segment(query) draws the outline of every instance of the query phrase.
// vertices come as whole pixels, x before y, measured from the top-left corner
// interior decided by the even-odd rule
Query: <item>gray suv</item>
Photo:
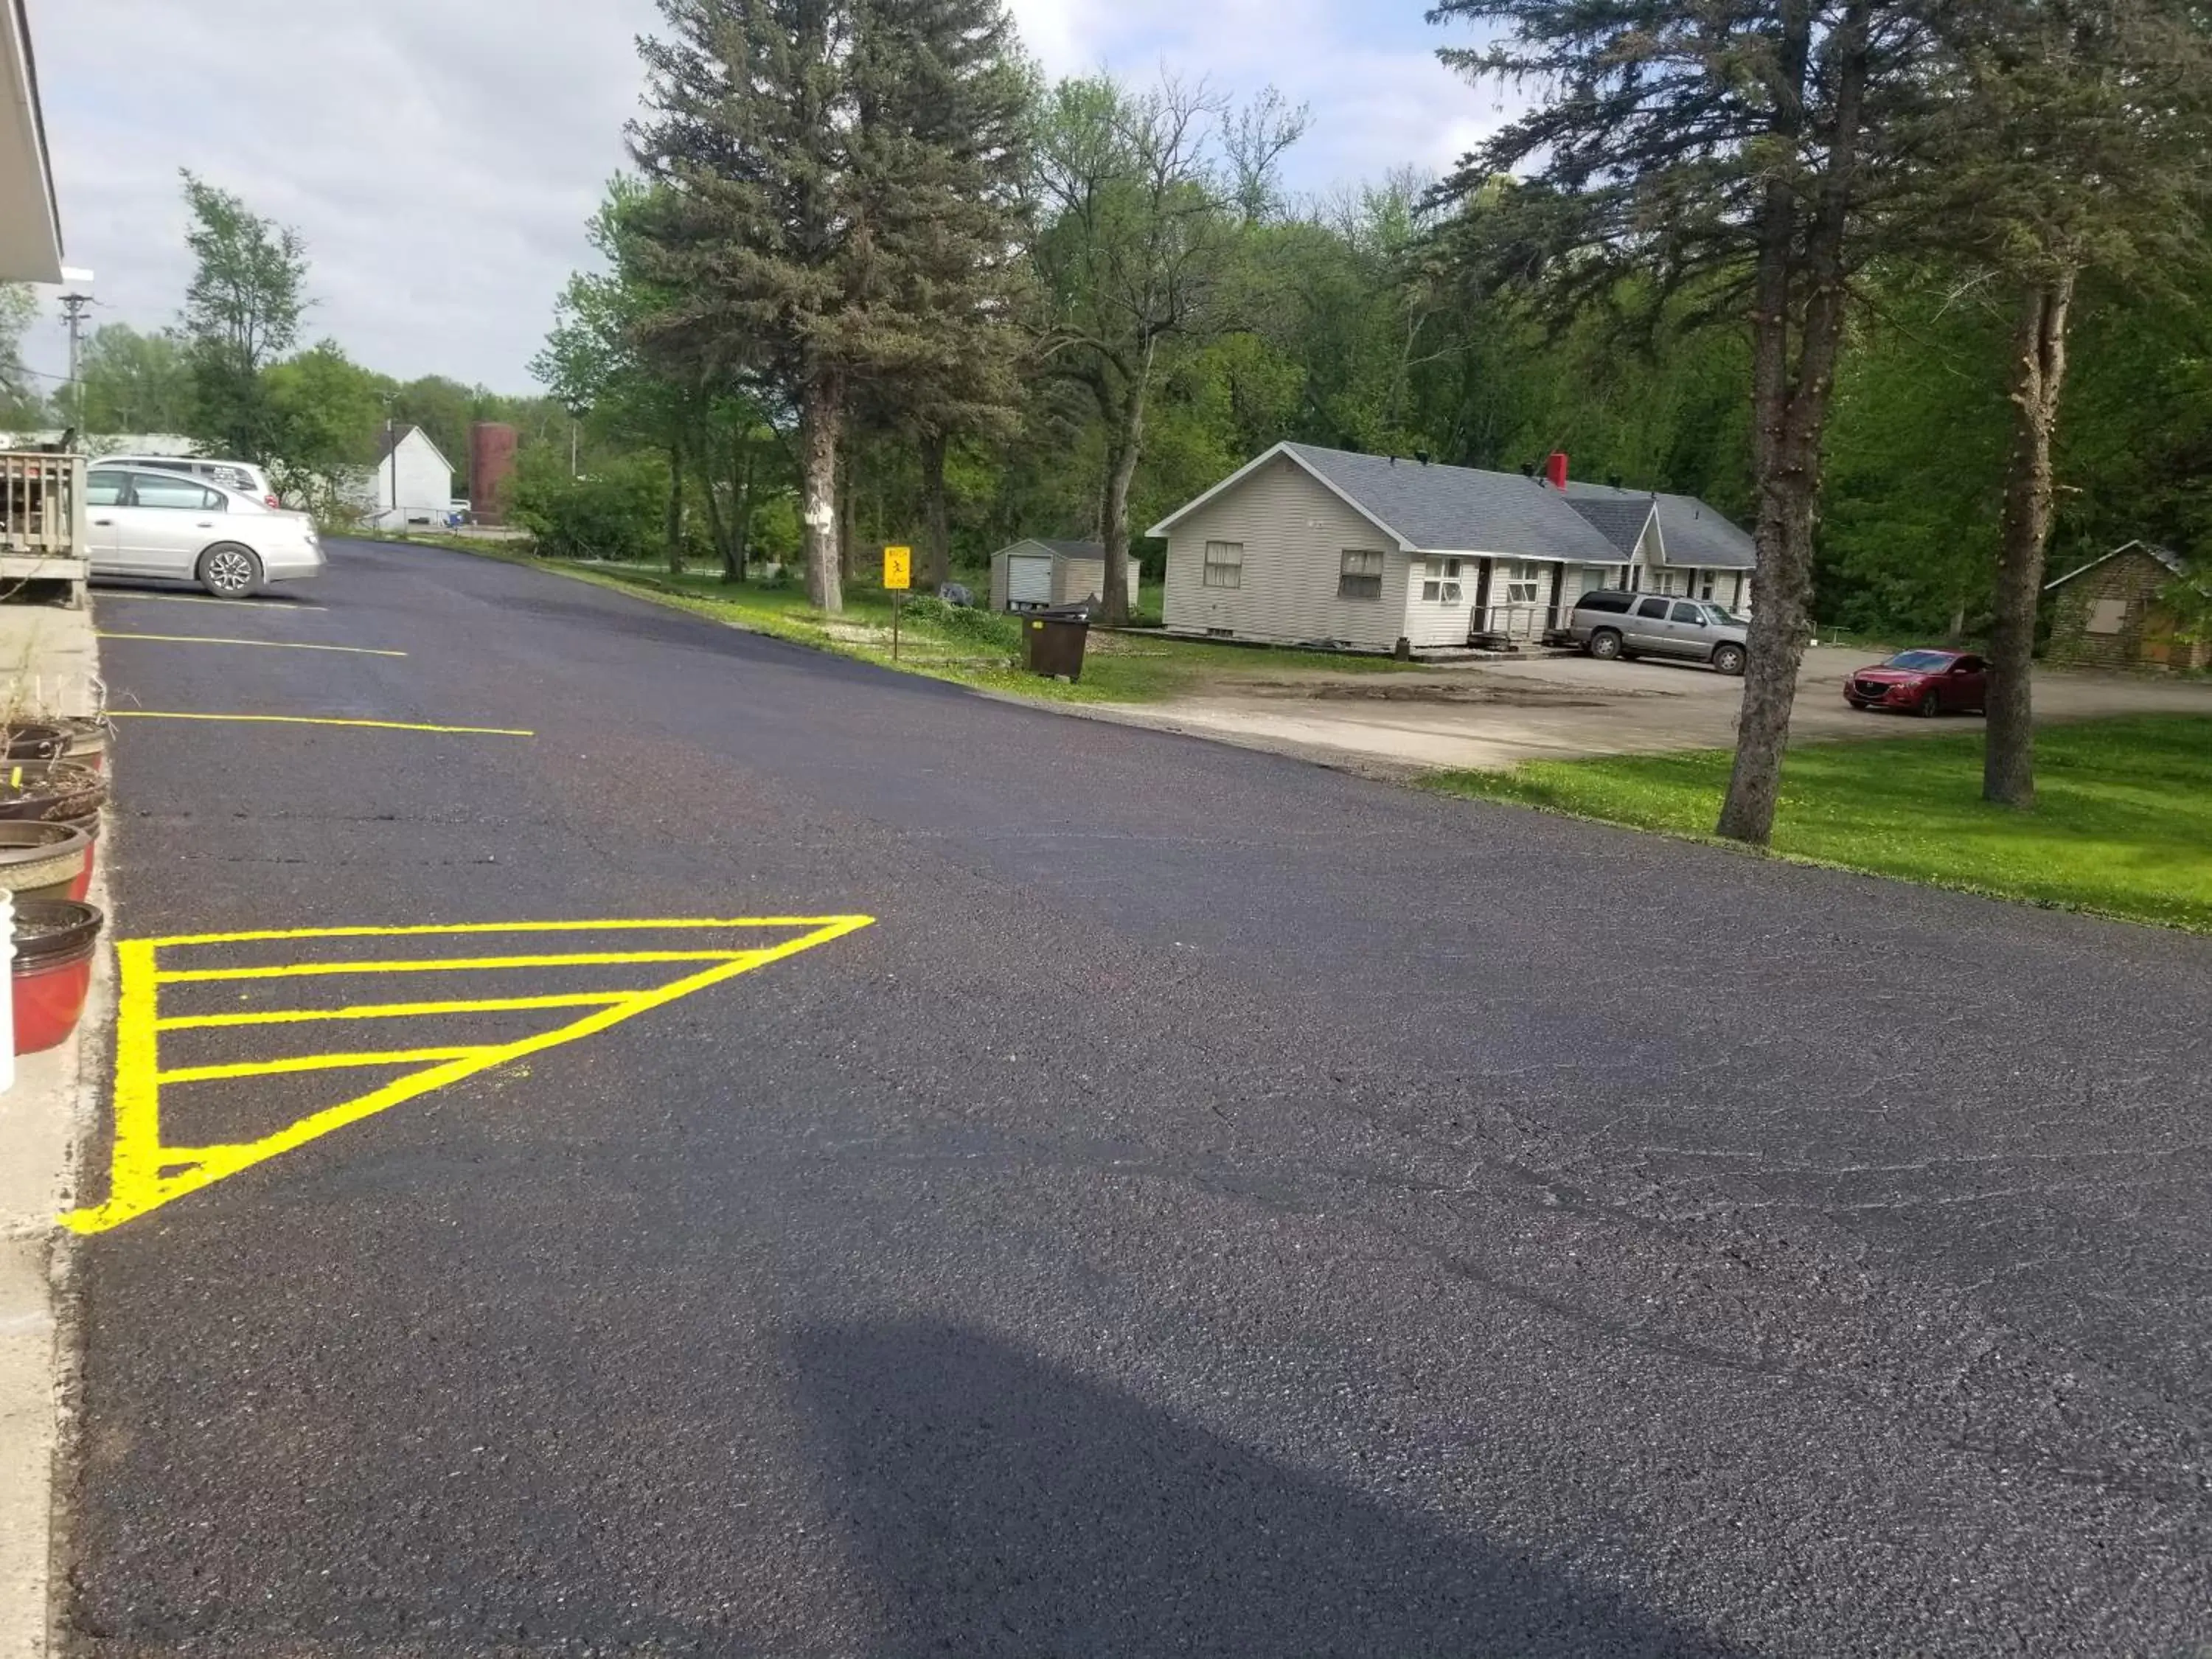
[[[1594,590],[1576,602],[1568,632],[1572,643],[1600,659],[1630,659],[1640,654],[1675,656],[1708,662],[1721,673],[1738,676],[1744,672],[1748,621],[1713,602],[1616,590]]]

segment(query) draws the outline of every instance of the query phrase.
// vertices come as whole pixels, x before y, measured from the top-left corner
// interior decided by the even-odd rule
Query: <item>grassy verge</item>
[[[2039,806],[2025,814],[1980,801],[1980,736],[1811,744],[1790,751],[1773,844],[1778,854],[1877,874],[2212,933],[2212,719],[2162,714],[2045,727],[2038,736]],[[1731,755],[1711,750],[1578,762],[1528,763],[1504,772],[1446,772],[1429,779],[1430,787],[1456,794],[1516,802],[1690,838],[1710,836],[1726,785]]]
[[[1142,633],[1091,632],[1082,681],[1073,685],[1038,678],[1019,669],[1021,625],[1016,619],[981,611],[958,611],[928,601],[909,601],[900,638],[900,669],[1004,693],[1063,702],[1146,702],[1160,701],[1225,681],[1307,672],[1389,672],[1405,666],[1384,658],[1212,644]],[[712,571],[672,577],[665,568],[540,559],[518,550],[446,538],[415,538],[478,555],[519,562],[645,597],[732,625],[885,665],[891,664],[891,603],[890,595],[873,586],[848,586],[844,613],[831,617],[811,607],[799,584],[726,584]]]

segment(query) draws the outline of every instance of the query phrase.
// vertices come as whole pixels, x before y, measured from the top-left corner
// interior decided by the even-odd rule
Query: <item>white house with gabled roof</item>
[[[1539,476],[1438,465],[1413,458],[1375,456],[1289,442],[1279,444],[1154,526],[1149,533],[1169,543],[1163,604],[1166,629],[1188,635],[1382,651],[1535,641],[1564,623],[1577,596],[1596,586],[1627,586],[1747,605],[1753,553],[1750,537],[1695,497],[1574,483],[1561,454]]]

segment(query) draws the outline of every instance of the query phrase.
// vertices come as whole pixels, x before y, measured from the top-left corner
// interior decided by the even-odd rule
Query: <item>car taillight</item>
[[[281,508],[281,502],[279,497],[273,494],[270,494],[264,496],[265,505],[273,511]]]

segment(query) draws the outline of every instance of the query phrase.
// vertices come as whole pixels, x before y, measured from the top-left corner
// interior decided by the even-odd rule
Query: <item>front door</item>
[[[226,498],[188,476],[150,471],[131,472],[129,494],[125,503],[113,509],[118,535],[117,568],[136,574],[184,579],[192,578],[201,550],[220,538]]]

